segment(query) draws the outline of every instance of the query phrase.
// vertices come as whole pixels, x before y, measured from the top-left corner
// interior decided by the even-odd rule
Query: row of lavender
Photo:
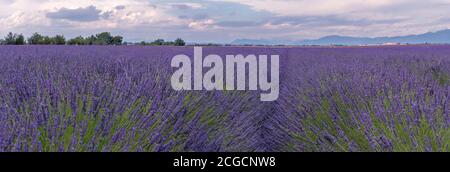
[[[365,48],[260,48],[212,47],[204,48],[204,54],[278,54],[281,58],[281,93],[277,102],[260,102],[258,93],[246,91],[172,91],[169,79],[173,71],[170,67],[170,58],[178,54],[192,55],[193,47],[149,47],[127,46],[110,47],[94,46],[5,46],[0,48],[0,151],[449,151],[450,137],[449,97],[450,85],[450,46],[379,47]]]
[[[450,78],[450,46],[395,46],[387,47],[320,49],[293,49],[289,51],[290,65],[299,67],[289,70],[289,82],[282,83],[285,91],[279,105],[280,114],[286,115],[291,122],[286,123],[285,131],[289,133],[291,140],[284,145],[290,150],[305,151],[450,151],[450,111],[449,104]]]

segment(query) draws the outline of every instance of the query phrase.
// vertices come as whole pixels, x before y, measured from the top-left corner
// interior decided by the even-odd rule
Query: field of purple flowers
[[[450,46],[415,46],[316,48],[218,47],[204,47],[204,54],[280,54],[280,98],[274,102],[260,102],[258,93],[250,91],[173,91],[170,84],[170,78],[173,71],[170,67],[170,59],[177,54],[193,55],[193,47],[96,46],[0,46],[0,151],[10,152],[23,151],[74,151],[79,152],[104,151],[108,152],[137,151],[249,151],[268,152],[281,151],[450,151],[450,116],[449,112],[450,70]]]

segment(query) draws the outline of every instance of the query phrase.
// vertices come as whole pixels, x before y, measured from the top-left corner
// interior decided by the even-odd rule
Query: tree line
[[[163,39],[156,39],[155,41],[151,42],[147,42],[143,41],[139,43],[139,45],[143,45],[158,46],[164,46],[162,45],[171,46],[184,46],[186,45],[185,41],[180,38],[179,38],[174,41],[166,41]]]
[[[128,43],[123,41],[123,37],[119,35],[115,36],[108,32],[104,32],[93,35],[86,37],[79,36],[68,40],[62,35],[58,35],[50,37],[51,36],[45,36],[38,33],[31,34],[33,35],[27,39],[22,34],[18,34],[10,32],[3,38],[5,39],[0,39],[0,44],[3,45],[27,45],[25,44],[32,45],[132,45],[136,44],[137,45],[160,46],[164,45],[179,46],[185,46],[186,44],[183,40],[179,38],[174,41],[166,41],[162,39],[158,39],[152,42],[147,42],[143,41],[139,43]]]

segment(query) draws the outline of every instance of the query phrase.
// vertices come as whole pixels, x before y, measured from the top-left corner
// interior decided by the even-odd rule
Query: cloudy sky
[[[4,35],[11,31],[25,34],[27,36],[34,32],[38,32],[48,35],[63,34],[67,37],[84,36],[103,31],[109,31],[115,34],[123,35],[127,41],[152,40],[157,38],[172,39],[180,37],[190,42],[229,42],[238,38],[265,39],[298,40],[316,38],[328,35],[366,36],[370,37],[381,36],[393,36],[424,33],[450,28],[450,0],[305,0],[0,0],[0,34]]]

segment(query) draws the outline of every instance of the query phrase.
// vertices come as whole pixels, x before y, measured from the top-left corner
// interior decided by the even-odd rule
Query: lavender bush
[[[212,47],[204,48],[205,54],[212,53],[221,55],[232,54],[278,54],[281,58],[281,95],[277,102],[260,102],[258,93],[247,91],[172,91],[169,79],[173,71],[170,67],[170,60],[176,54],[186,54],[192,56],[192,47],[86,46],[1,46],[0,54],[0,151],[108,151],[277,151],[449,151],[450,137],[449,97],[450,85],[450,46],[422,46],[351,48],[265,48]]]

